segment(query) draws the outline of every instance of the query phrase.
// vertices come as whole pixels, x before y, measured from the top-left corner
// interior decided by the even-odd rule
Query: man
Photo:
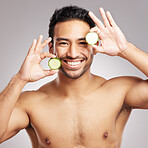
[[[127,41],[124,35],[114,21],[110,13],[111,12],[104,12],[103,8],[100,8],[100,12],[104,22],[104,24],[91,12],[89,12],[84,9],[73,6],[69,6],[60,9],[55,12],[51,19],[49,31],[49,35],[53,39],[49,38],[42,43],[43,36],[39,37],[38,41],[34,40],[32,45],[24,62],[18,73],[14,76],[8,85],[0,95],[0,141],[1,143],[15,135],[22,129],[26,129],[30,137],[33,148],[41,148],[45,147],[58,148],[119,148],[121,145],[123,130],[132,110],[136,108],[143,109],[148,109],[148,81],[135,77],[119,77],[108,80],[90,73],[90,67],[94,55],[99,52],[113,56],[119,56],[126,59],[138,68],[146,75],[148,76],[148,54],[135,47],[134,45]],[[46,84],[35,91],[21,92],[24,86],[29,82],[33,82],[47,76],[53,75],[58,72],[58,77],[54,80]],[[46,57],[54,58],[56,56],[61,59],[62,65],[59,70],[43,70],[39,63]],[[92,46],[87,44],[85,37],[89,31],[97,32],[100,39],[101,45],[97,44]],[[41,51],[49,43],[49,53]]]

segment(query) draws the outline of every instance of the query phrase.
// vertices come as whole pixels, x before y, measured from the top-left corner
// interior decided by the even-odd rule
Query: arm
[[[8,126],[8,123],[14,109],[14,107],[19,96],[22,90],[26,83],[26,82],[21,80],[18,75],[19,74],[15,75],[9,83],[7,87],[2,91],[4,92],[1,92],[0,97],[0,142],[2,142],[2,137],[4,134]],[[24,121],[25,120],[27,121],[28,119],[26,117],[22,120]],[[16,124],[15,122],[14,120],[14,124]],[[25,121],[24,123],[26,123]],[[16,130],[15,128],[14,130]]]
[[[21,100],[17,98],[22,98],[22,94],[21,96],[20,94],[24,86],[29,82],[33,82],[38,80],[44,77],[55,74],[58,71],[50,70],[43,70],[41,66],[40,67],[40,63],[44,58],[48,57],[52,58],[56,56],[55,55],[48,53],[45,52],[41,53],[43,49],[51,40],[50,38],[46,40],[42,43],[43,36],[40,36],[37,42],[34,39],[32,46],[31,46],[27,55],[19,71],[12,79],[8,85],[0,94],[0,142],[2,142],[16,134],[18,131],[26,127],[29,123],[29,118],[25,110],[20,107],[18,101]]]
[[[100,40],[101,44],[100,46],[96,45],[93,45],[95,55],[98,52],[112,56],[119,56],[127,60],[137,67],[140,70],[147,76],[148,76],[148,54],[139,49],[132,44],[127,41],[124,35],[120,29],[116,24],[109,11],[105,13],[103,9],[104,8],[100,8],[100,12],[104,22],[104,25],[92,12],[88,12],[90,16],[96,24],[97,26],[91,29],[91,31],[98,33]],[[125,99],[125,103],[136,108],[147,108],[148,110],[148,81],[137,78],[133,78],[133,79],[128,80],[131,81],[130,86],[127,92],[126,98]]]
[[[144,109],[148,109],[148,80],[144,80],[136,78],[135,78],[131,86],[131,87],[127,93],[125,100],[125,103],[133,107],[134,108]],[[148,76],[148,54],[139,49],[132,44],[129,44],[128,48],[123,52],[121,56],[126,59],[134,65],[140,70],[147,76]]]

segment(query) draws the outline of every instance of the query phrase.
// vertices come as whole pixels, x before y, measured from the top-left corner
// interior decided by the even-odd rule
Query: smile
[[[66,67],[71,68],[79,68],[84,60],[63,60],[63,61],[66,66]]]
[[[67,64],[73,66],[79,65],[81,62],[81,61],[76,62],[72,62],[68,61]]]

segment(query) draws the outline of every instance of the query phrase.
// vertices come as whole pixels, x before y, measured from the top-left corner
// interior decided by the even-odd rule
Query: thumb
[[[42,77],[50,76],[55,74],[60,70],[44,70],[44,76]]]
[[[95,52],[105,53],[104,50],[102,46],[92,45],[93,48]]]

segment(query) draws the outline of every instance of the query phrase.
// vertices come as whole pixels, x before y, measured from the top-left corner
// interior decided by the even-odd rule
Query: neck
[[[93,87],[93,76],[90,72],[90,70],[87,71],[80,77],[76,79],[73,79],[69,78],[62,73],[60,71],[58,74],[58,79],[57,77],[56,81],[58,88],[58,92],[63,95],[68,97],[81,96],[87,92],[85,91],[89,91],[89,88],[90,90],[92,85]]]

